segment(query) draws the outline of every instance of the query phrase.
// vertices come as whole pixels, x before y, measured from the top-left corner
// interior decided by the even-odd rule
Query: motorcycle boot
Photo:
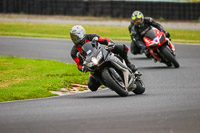
[[[129,60],[127,56],[126,58],[124,58],[126,64],[132,71],[134,74],[137,70],[138,69],[134,66],[136,65],[133,65]]]
[[[112,51],[113,53],[118,54],[120,54],[118,55],[124,59],[126,64],[132,71],[134,74],[137,70],[138,69],[134,66],[136,65],[134,65],[129,61],[128,57],[127,53],[128,55],[128,50],[129,50],[127,46],[125,44],[121,45],[115,45],[114,49]]]
[[[140,44],[140,54],[141,54],[145,53],[146,46],[144,44]]]
[[[136,77],[143,75],[138,71],[137,70],[136,66],[131,63],[128,58],[128,56],[124,59],[127,65],[132,71],[135,75],[136,76],[138,76]]]
[[[148,58],[152,58],[152,56],[149,50],[146,48],[145,51],[145,56]]]

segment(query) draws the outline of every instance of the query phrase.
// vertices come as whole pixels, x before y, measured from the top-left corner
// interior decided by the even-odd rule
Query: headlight
[[[91,58],[91,62],[87,63],[86,64],[87,67],[94,67],[92,66],[97,65],[102,58],[103,56],[102,52],[100,51],[98,55],[96,56],[98,57],[93,57]]]
[[[94,63],[92,62],[88,63],[85,65],[88,67],[93,67],[94,65]]]
[[[103,56],[102,52],[101,50],[97,56],[97,60],[99,61]]]
[[[101,51],[100,51],[96,58],[95,57],[91,57],[93,58],[91,59],[95,66],[96,65],[97,65],[100,60],[102,59],[103,55]]]
[[[95,66],[96,65],[97,65],[99,60],[97,58],[93,57],[91,58],[93,59],[91,59]]]

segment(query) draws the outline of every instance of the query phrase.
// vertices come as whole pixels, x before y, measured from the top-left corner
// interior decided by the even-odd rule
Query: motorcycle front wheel
[[[179,64],[175,58],[168,49],[169,48],[164,47],[162,50],[162,52],[165,56],[165,59],[166,57],[169,61],[170,62],[174,65],[175,68],[179,68]]]
[[[121,86],[120,87],[120,83],[119,85],[117,80],[116,82],[116,79],[111,76],[111,75],[108,70],[109,69],[105,69],[102,73],[102,78],[103,76],[104,81],[108,87],[116,92],[119,96],[124,97],[128,96],[129,93],[128,93],[127,89],[126,89]]]

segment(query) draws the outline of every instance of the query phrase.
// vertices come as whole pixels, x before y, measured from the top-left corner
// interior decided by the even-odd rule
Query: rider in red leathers
[[[111,39],[105,38],[103,38],[96,34],[86,34],[86,32],[84,28],[80,25],[76,25],[71,28],[70,33],[71,40],[73,41],[74,45],[71,50],[71,56],[76,63],[79,70],[83,72],[84,72],[83,62],[82,58],[76,53],[82,53],[82,49],[81,49],[84,43],[91,41],[96,41],[100,43],[100,44],[109,45],[107,46],[111,45],[114,46],[112,50],[113,53],[118,54],[124,59],[128,67],[134,72],[136,72],[136,67],[132,64],[130,62],[127,55],[129,48],[125,45],[114,45],[114,43]],[[99,87],[101,84],[96,80],[94,76],[90,75],[88,82],[88,86],[91,91],[96,91]]]

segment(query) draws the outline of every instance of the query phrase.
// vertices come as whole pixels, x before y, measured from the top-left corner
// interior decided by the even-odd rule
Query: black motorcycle
[[[125,62],[120,56],[113,53],[108,50],[112,47],[114,47],[114,45],[109,47],[101,45],[97,42],[96,43],[90,42],[86,42],[82,47],[82,51],[81,55],[79,52],[79,56],[80,56],[84,59],[83,65],[85,69],[85,72],[90,72],[95,78],[97,80],[103,85],[104,85],[114,91],[119,95],[123,97],[128,96],[129,92],[131,91],[136,94],[143,94],[145,91],[145,87],[143,81],[141,80],[141,76],[137,76],[137,74],[133,73],[127,66]]]

